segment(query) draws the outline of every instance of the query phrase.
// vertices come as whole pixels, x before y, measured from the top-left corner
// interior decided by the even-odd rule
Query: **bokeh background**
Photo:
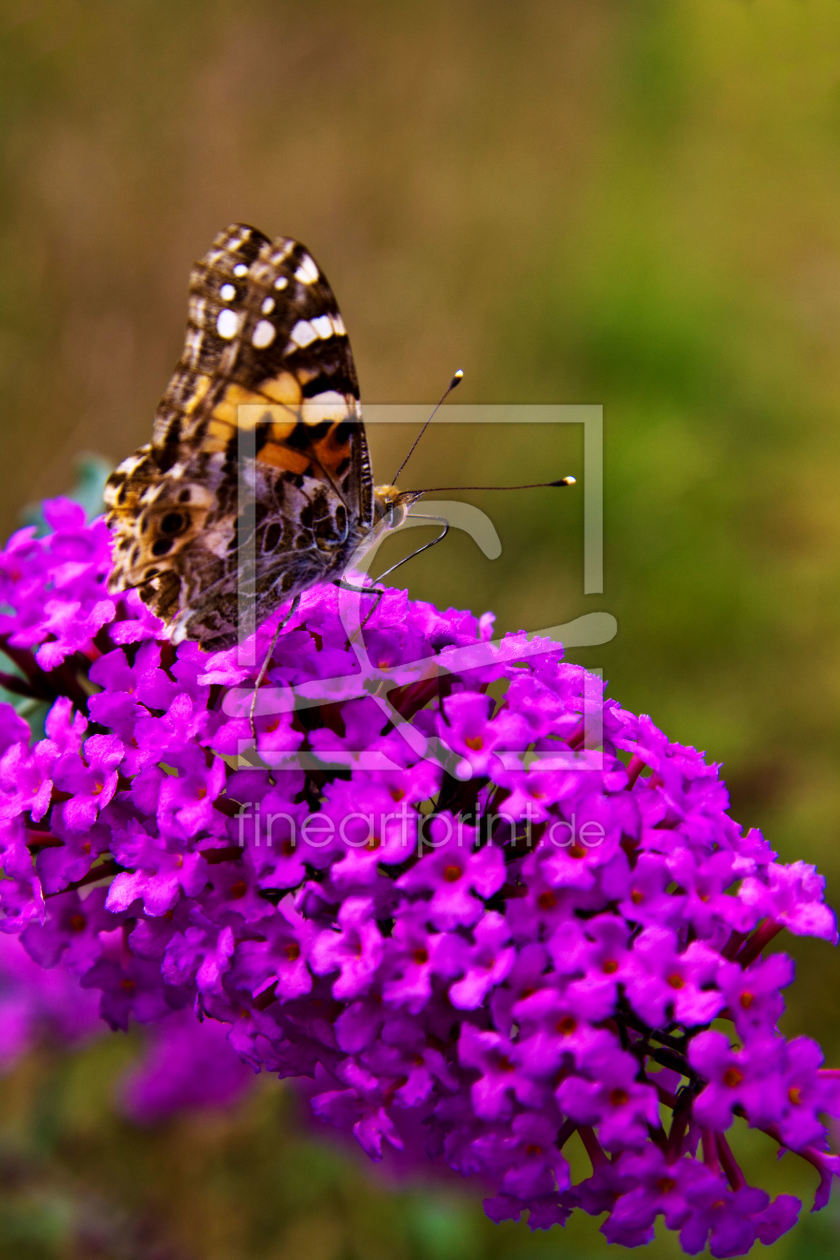
[[[155,405],[180,350],[190,264],[233,218],[304,239],[329,274],[351,332],[364,398],[375,403],[432,403],[457,365],[466,369],[459,404],[602,403],[605,410],[605,587],[602,596],[582,594],[582,502],[586,490],[468,497],[493,516],[505,549],[491,564],[460,536],[400,571],[411,592],[439,603],[496,609],[502,628],[542,626],[600,609],[614,613],[620,629],[612,644],[573,654],[608,677],[610,694],[724,764],[736,818],[761,828],[784,859],[816,862],[840,889],[840,499],[840,9],[834,0],[668,0],[378,3],[141,0],[129,5],[29,0],[0,15],[0,124],[5,167],[0,208],[0,396],[3,402],[0,514],[7,533],[30,502],[69,489],[83,450],[115,462],[147,438]],[[2,1083],[0,1157],[16,1175],[0,1217],[0,1255],[47,1257],[86,1254],[310,1259],[594,1256],[606,1250],[591,1219],[547,1235],[491,1226],[456,1187],[382,1186],[370,1167],[321,1143],[297,1123],[288,1094],[269,1080],[237,1114],[192,1117],[141,1133],[111,1113],[107,1083],[131,1055],[123,1037],[66,1060],[42,1052]],[[527,481],[582,470],[580,435],[503,426],[466,432],[443,417],[418,450],[405,484]],[[839,962],[828,946],[793,944],[800,972],[785,1028],[818,1035],[840,1063]],[[770,1250],[776,1256],[835,1256],[839,1213],[828,1211]],[[753,1140],[751,1162],[779,1189],[809,1190],[809,1178]],[[371,433],[375,470],[388,481],[405,445],[407,430]],[[77,1242],[84,1217],[117,1222],[98,1252]],[[676,1256],[674,1241],[658,1238],[649,1255]]]

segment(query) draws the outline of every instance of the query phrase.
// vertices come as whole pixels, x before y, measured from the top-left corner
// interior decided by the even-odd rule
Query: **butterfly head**
[[[423,491],[400,491],[395,485],[383,485],[374,488],[374,509],[376,526],[382,531],[396,529],[404,522],[413,503],[422,496]]]

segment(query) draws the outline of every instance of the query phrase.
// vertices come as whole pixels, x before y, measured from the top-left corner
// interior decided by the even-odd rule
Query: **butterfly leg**
[[[333,584],[340,589],[357,594],[374,596],[374,600],[371,606],[362,619],[359,628],[359,632],[363,631],[385,593],[385,589],[375,586],[358,587],[351,584],[342,579],[336,579]],[[345,650],[349,649],[357,632],[355,630],[347,639],[345,643]]]
[[[376,582],[380,582],[385,577],[389,575],[404,564],[442,542],[449,532],[450,524],[445,518],[430,515],[426,515],[412,512],[410,519],[415,520],[421,520],[440,525],[442,528],[440,533],[435,538],[424,544],[416,550],[398,561],[377,577]]]
[[[299,605],[301,596],[299,594],[294,597],[288,610],[276,627],[268,649],[264,657],[254,685],[249,714],[249,723],[255,749],[257,749],[257,735],[255,723],[255,713],[259,690],[265,680],[272,657],[281,632],[285,629],[295,614]]]
[[[378,584],[385,577],[392,573],[401,566],[444,540],[448,533],[450,528],[449,522],[444,518],[435,516],[412,513],[412,518],[437,524],[442,527],[440,532],[437,536],[391,566],[378,576],[373,587],[360,588],[346,582],[342,579],[338,579],[335,583],[339,588],[361,594],[370,594],[376,597],[374,602],[361,622],[360,630],[363,631],[385,592]],[[345,647],[350,648],[352,641],[352,635],[347,640]]]

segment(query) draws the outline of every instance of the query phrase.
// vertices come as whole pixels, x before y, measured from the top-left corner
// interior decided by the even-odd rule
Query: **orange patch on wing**
[[[270,439],[259,452],[257,459],[258,463],[271,465],[281,470],[296,474],[305,474],[309,472],[311,460],[310,455],[305,452],[294,451],[283,443]]]
[[[300,405],[302,398],[301,385],[293,374],[285,372],[261,381],[258,387],[258,394],[276,403],[296,408]]]
[[[286,408],[276,404],[270,404],[260,401],[260,394],[236,384],[230,384],[210,414],[201,448],[209,453],[224,449],[235,432],[253,432],[260,424],[271,424],[271,437],[278,440],[290,433],[297,423],[297,415],[289,416]]]
[[[335,436],[337,427],[343,421],[337,421],[324,437],[314,444],[312,449],[317,462],[329,475],[338,475],[339,467],[351,456],[351,441],[338,442]]]

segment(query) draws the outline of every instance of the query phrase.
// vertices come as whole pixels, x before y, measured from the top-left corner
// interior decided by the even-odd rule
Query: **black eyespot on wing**
[[[168,535],[174,535],[182,531],[184,527],[185,521],[183,514],[176,512],[169,512],[164,515],[160,523],[160,528],[162,533]]]

